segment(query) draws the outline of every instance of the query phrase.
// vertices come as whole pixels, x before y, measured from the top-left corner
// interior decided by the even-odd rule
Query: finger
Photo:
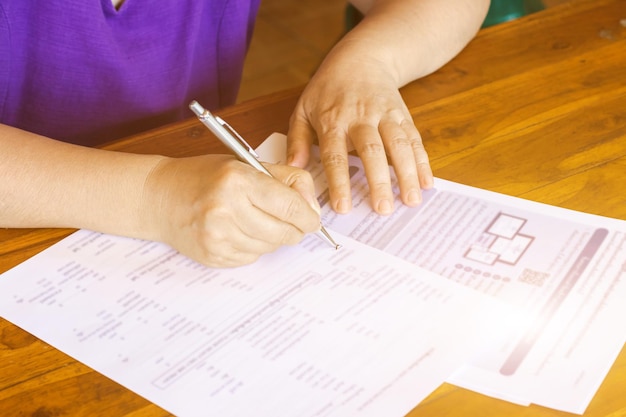
[[[349,134],[353,144],[363,163],[370,190],[372,208],[379,214],[391,214],[394,209],[394,201],[388,163],[384,145],[383,144],[378,129],[373,126],[364,124],[354,126],[350,131]]]
[[[410,142],[413,150],[413,154],[416,162],[421,189],[429,189],[433,187],[434,183],[434,176],[429,162],[429,158],[426,150],[423,144],[422,138],[412,121],[407,120],[403,125],[408,132],[409,137],[413,137],[416,138]]]
[[[283,245],[294,245],[299,243],[307,233],[312,232],[319,229],[319,221],[314,223],[314,229],[305,231],[301,230],[296,224],[282,220],[259,208],[256,213],[248,217],[245,222],[241,222],[241,234],[247,237],[245,244],[238,246],[241,250],[250,251],[250,252],[259,250],[263,252],[270,252]]]
[[[264,164],[274,177],[279,180],[284,184],[298,192],[309,204],[314,211],[318,214],[322,212],[316,196],[315,188],[313,178],[309,172],[299,168],[280,165],[268,164]]]
[[[247,251],[234,248],[227,246],[223,246],[218,250],[213,250],[210,252],[205,252],[207,256],[199,257],[191,257],[195,260],[207,266],[217,268],[229,268],[236,267],[253,263],[262,255],[273,251],[263,244],[262,248]]]
[[[306,118],[300,116],[297,109],[292,116],[289,129],[287,136],[287,165],[303,168],[307,166],[310,156],[310,149],[316,138],[316,133]]]
[[[301,240],[300,234],[313,232],[319,229],[319,213],[315,211],[309,202],[296,190],[291,188],[277,179],[260,174],[265,178],[258,178],[257,184],[247,195],[249,204],[259,210],[249,213],[248,218],[255,223],[264,223],[255,227],[265,227],[264,232],[272,236],[278,236],[280,242],[280,235],[285,236],[284,241],[292,243]],[[302,184],[307,176],[302,174],[300,170],[295,168],[283,167],[292,170],[295,176],[287,181]],[[257,220],[252,220],[252,216],[261,216],[262,213],[264,217]],[[293,237],[295,232],[285,226],[298,230],[297,237]],[[281,168],[272,167],[272,169],[282,174]],[[312,187],[310,183],[303,188]]]
[[[404,204],[411,206],[417,206],[422,200],[418,168],[412,145],[414,141],[420,141],[419,134],[416,129],[411,130],[407,127],[404,127],[394,120],[390,119],[385,119],[380,122],[379,127],[379,132],[382,138],[394,169],[400,190],[400,197]]]
[[[263,254],[276,250],[279,245],[265,240],[264,235],[256,230],[252,230],[247,223],[247,217],[237,213],[226,213],[221,216],[213,216],[211,222],[206,222],[196,228],[197,238],[190,241],[185,241],[181,247],[181,251],[195,260],[210,267],[232,267],[251,263],[255,261]]]
[[[338,213],[346,213],[350,211],[352,207],[349,170],[348,171],[347,140],[345,134],[334,128],[319,135],[320,157],[321,162],[324,168],[328,184],[330,203],[334,211]]]
[[[253,262],[263,254],[272,252],[284,245],[294,245],[301,241],[305,233],[293,225],[282,221],[260,209],[252,205],[245,209],[238,210],[213,218],[211,223],[206,223],[197,245],[193,245],[191,256],[202,263],[211,266],[227,267],[246,264]]]

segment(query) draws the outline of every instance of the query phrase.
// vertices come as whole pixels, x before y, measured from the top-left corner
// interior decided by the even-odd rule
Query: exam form
[[[479,292],[521,309],[524,313],[503,331],[493,332],[490,345],[480,357],[458,371],[448,381],[479,392],[522,404],[532,403],[576,413],[584,411],[625,342],[626,288],[626,222],[558,208],[437,179],[434,189],[423,192],[423,203],[417,208],[405,207],[399,199],[395,202],[396,210],[391,216],[379,216],[370,208],[368,189],[362,165],[357,157],[349,157],[353,207],[349,215],[339,215],[329,208],[326,182],[317,153],[313,153],[308,169],[313,175],[322,209],[323,222],[330,228],[437,274],[447,281]],[[271,162],[284,155],[284,137],[276,134],[270,137],[257,151]]]
[[[0,315],[57,348],[178,416],[399,416],[404,416],[474,354],[487,330],[506,323],[505,309],[485,296],[441,279],[432,273],[339,234],[343,247],[337,251],[312,234],[295,247],[284,247],[248,266],[231,269],[213,269],[201,266],[162,244],[81,230],[0,276]]]

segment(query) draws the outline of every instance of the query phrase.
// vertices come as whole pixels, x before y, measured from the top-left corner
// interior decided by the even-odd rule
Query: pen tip
[[[335,247],[336,251],[337,250],[341,247],[341,245],[334,241],[334,240],[327,231],[322,224],[319,230],[320,234],[320,235],[326,242]]]

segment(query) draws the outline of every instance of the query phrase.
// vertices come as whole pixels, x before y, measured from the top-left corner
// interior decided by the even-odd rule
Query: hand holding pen
[[[203,124],[221,141],[233,152],[238,159],[254,168],[258,172],[263,174],[271,179],[275,176],[258,160],[255,152],[252,148],[236,131],[220,118],[215,116],[205,109],[197,102],[193,100],[189,107]],[[331,246],[336,249],[340,248],[320,222],[318,232],[319,236]],[[279,168],[275,165],[274,169],[293,169],[290,167],[283,167]],[[273,196],[280,201],[280,195]],[[312,205],[318,206],[316,201]],[[256,239],[260,236],[254,236]],[[306,173],[309,179],[308,173]]]
[[[240,161],[232,155],[208,154],[192,157],[174,158],[156,155],[149,158],[151,169],[144,178],[140,195],[136,199],[140,204],[131,214],[141,229],[134,235],[143,239],[163,242],[190,258],[210,267],[235,267],[255,262],[261,255],[274,251],[282,246],[298,244],[306,234],[320,231],[320,216],[312,177],[307,171],[289,166],[266,164],[267,168],[274,178]]]

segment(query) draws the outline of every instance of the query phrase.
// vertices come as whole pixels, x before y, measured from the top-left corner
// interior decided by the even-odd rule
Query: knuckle
[[[247,171],[246,166],[236,159],[232,158],[217,166],[219,180],[216,184],[222,187],[232,187],[240,185],[248,180],[250,173]]]
[[[332,117],[327,117],[327,120],[324,120],[324,118],[320,118],[320,124],[321,128],[320,132],[320,136],[327,141],[332,141],[336,138],[340,138],[346,136],[346,132],[344,128],[340,128],[338,124],[337,119]]]
[[[286,181],[289,184],[302,184],[306,186],[314,186],[314,181],[312,175],[307,171],[303,169],[297,168],[293,168]]]
[[[417,163],[422,164],[422,163],[426,163],[427,164],[429,160],[428,154],[422,142],[420,141],[418,142],[412,142],[411,146],[412,146],[413,151],[416,156]]]
[[[203,264],[207,266],[214,267],[222,267],[232,262],[228,253],[221,251],[217,245],[207,245],[200,248],[198,261]]]
[[[367,142],[359,146],[358,153],[363,157],[375,156],[379,156],[385,154],[385,149],[383,144],[379,142]]]
[[[425,152],[425,148],[421,139],[417,138],[417,139],[410,140],[410,142],[411,146],[414,151]]]
[[[287,221],[292,221],[293,219],[297,219],[300,214],[302,210],[303,206],[299,198],[290,198],[284,200],[284,204],[282,212],[284,217]]]
[[[260,258],[261,254],[253,253],[240,253],[235,257],[230,259],[228,267],[233,267],[247,265],[251,264],[255,262]]]
[[[408,151],[408,148],[413,146],[413,141],[410,140],[406,135],[402,135],[398,133],[393,136],[389,138],[387,138],[388,145],[392,148],[406,148]]]
[[[399,123],[402,128],[412,130],[416,130],[416,127],[414,122],[412,118],[403,116],[399,118],[400,122]]]
[[[329,151],[321,153],[320,157],[322,164],[327,167],[331,167],[346,166],[348,163],[347,156],[341,153],[337,152]]]

